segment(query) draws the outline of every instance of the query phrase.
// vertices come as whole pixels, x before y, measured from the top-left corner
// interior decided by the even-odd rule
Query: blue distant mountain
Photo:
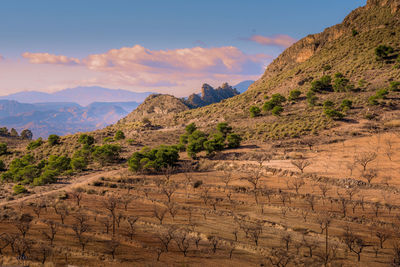
[[[233,86],[233,88],[235,88],[241,93],[245,92],[252,83],[254,83],[254,81],[252,80],[245,80],[247,81],[243,81]]]
[[[117,89],[111,89],[92,86],[94,87],[80,87],[70,88],[52,93],[48,93],[33,91],[20,92],[4,96],[0,96],[0,99],[7,100],[14,100],[22,103],[26,103],[63,102],[71,102],[76,103],[82,106],[86,106],[94,102],[143,102],[145,98],[154,93],[150,92],[132,92],[127,90]]]

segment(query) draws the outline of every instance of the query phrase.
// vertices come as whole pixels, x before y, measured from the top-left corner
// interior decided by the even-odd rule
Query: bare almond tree
[[[301,172],[302,173],[304,173],[304,169],[312,164],[313,163],[309,161],[304,159],[300,159],[298,160],[293,160],[292,159],[291,164],[298,168]]]
[[[167,207],[170,214],[173,220],[175,220],[175,216],[176,216],[178,212],[178,208],[176,204],[173,202],[169,202],[171,203],[168,203]]]
[[[326,198],[327,194],[330,189],[329,185],[326,183],[320,183],[318,186],[321,191],[322,194],[324,198]]]
[[[63,203],[58,203],[53,206],[56,214],[60,216],[61,223],[64,224],[65,217],[66,218],[69,214],[69,207],[67,206]]]
[[[42,231],[43,236],[48,240],[49,240],[51,246],[52,246],[57,232],[58,232],[58,224],[53,221],[49,220],[48,220],[44,222],[47,225],[48,229],[48,231]]]
[[[17,228],[21,235],[23,239],[25,239],[27,234],[29,231],[32,225],[33,218],[30,214],[24,213],[16,218],[13,223],[13,225]]]
[[[286,233],[281,236],[281,240],[285,245],[286,251],[289,251],[289,247],[291,242],[292,242],[292,236],[288,233]]]
[[[72,196],[76,201],[77,206],[80,207],[80,204],[83,197],[84,189],[82,188],[75,188],[71,193]]]
[[[106,242],[106,252],[111,255],[113,260],[115,259],[115,256],[117,248],[121,245],[119,241],[116,239],[112,239],[107,241]]]
[[[372,180],[376,178],[378,174],[376,170],[374,169],[369,169],[371,170],[364,171],[362,174],[362,179],[363,177],[366,181],[367,179],[368,184],[371,184]]]
[[[390,237],[390,235],[387,231],[381,230],[377,230],[375,234],[375,235],[379,240],[380,248],[383,249],[383,245],[386,240]]]
[[[355,162],[359,164],[363,167],[363,171],[366,171],[367,166],[370,162],[374,161],[377,157],[377,154],[374,152],[365,152],[358,154],[355,158]]]
[[[178,232],[175,233],[173,238],[175,241],[179,250],[183,253],[184,257],[186,257],[190,246],[191,239],[188,232],[185,230]]]
[[[117,212],[117,208],[121,201],[119,197],[112,195],[113,196],[109,196],[107,199],[103,200],[103,206],[109,211],[112,218],[112,232],[113,236],[115,235],[115,231]]]
[[[132,201],[133,200],[131,196],[127,194],[128,195],[124,195],[121,199],[121,201],[124,207],[124,210],[127,211],[128,207],[128,206]]]
[[[208,236],[208,240],[211,246],[213,253],[215,254],[217,250],[220,243],[219,239],[215,236],[211,235],[212,236]]]
[[[287,250],[286,250],[279,248],[273,248],[271,251],[270,255],[267,257],[270,262],[272,266],[279,267],[285,267],[291,263],[293,259],[293,256],[290,255]]]
[[[46,204],[40,201],[36,201],[32,203],[32,209],[36,215],[39,220],[40,216],[40,215],[43,209],[45,208]]]
[[[308,248],[309,252],[309,257],[312,258],[313,256],[313,252],[317,247],[318,249],[318,242],[314,239],[307,237],[305,236],[307,235],[303,235],[302,243],[304,247]]]
[[[177,230],[172,227],[171,227],[166,231],[162,231],[157,234],[157,236],[164,248],[165,252],[168,252],[169,245],[174,236],[174,232]]]
[[[138,216],[128,216],[126,220],[128,224],[128,228],[127,232],[130,239],[131,240],[133,240],[133,237],[135,233],[135,225],[137,222],[139,218]]]
[[[293,188],[295,190],[296,194],[300,194],[299,193],[300,188],[304,186],[305,184],[304,179],[300,177],[296,177],[293,179],[291,179],[290,183],[290,187],[289,185],[289,181],[288,184],[288,188],[292,189]]]
[[[52,253],[53,251],[51,247],[46,244],[42,242],[41,241],[38,245],[38,250],[41,256],[41,263],[44,265],[47,259]]]
[[[168,210],[169,209],[163,208],[158,208],[155,204],[154,208],[153,213],[155,217],[159,220],[160,224],[162,224],[165,216]]]
[[[168,201],[170,204],[172,196],[176,191],[177,189],[177,185],[173,183],[168,183],[163,185],[162,184],[161,191],[162,193],[167,196]]]

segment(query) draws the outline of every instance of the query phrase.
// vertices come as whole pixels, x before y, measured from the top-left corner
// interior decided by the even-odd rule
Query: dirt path
[[[107,176],[112,176],[118,173],[127,169],[128,168],[120,168],[122,169],[107,171],[100,171],[98,172],[85,175],[73,180],[72,182],[61,187],[44,192],[30,195],[18,199],[2,202],[0,203],[0,207],[7,205],[10,205],[42,197],[50,195],[58,192],[71,190],[71,189],[86,185],[102,177]]]

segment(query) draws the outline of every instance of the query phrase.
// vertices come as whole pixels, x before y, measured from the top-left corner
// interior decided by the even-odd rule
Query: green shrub
[[[231,148],[237,148],[239,147],[242,140],[242,139],[239,135],[235,133],[232,133],[227,136],[228,147]]]
[[[309,89],[313,92],[332,91],[332,83],[331,85],[332,80],[330,76],[328,75],[324,75],[318,80],[316,80],[311,83],[311,88]]]
[[[398,81],[392,81],[391,83],[390,81],[389,89],[392,91],[400,91],[400,82]]]
[[[27,193],[28,191],[24,186],[19,184],[16,184],[13,186],[13,190],[15,195]]]
[[[208,141],[207,140],[207,137],[205,133],[198,130],[195,130],[192,134],[188,136],[188,141],[186,150],[187,150],[189,156],[193,158],[195,158],[197,153],[201,152],[204,148],[204,142]]]
[[[112,142],[115,140],[111,137],[106,137],[103,139],[103,143],[107,143]]]
[[[5,171],[6,170],[6,166],[4,162],[2,161],[4,160],[0,160],[0,171]]]
[[[345,99],[342,101],[340,108],[341,106],[342,110],[345,109],[351,109],[352,107],[353,102],[351,100]]]
[[[354,37],[358,35],[358,31],[355,29],[353,29],[352,32],[352,36]]]
[[[388,89],[381,89],[377,91],[376,94],[377,98],[382,99],[386,99],[386,97],[389,93]]]
[[[249,110],[250,114],[250,117],[256,117],[260,116],[261,111],[259,107],[255,106],[251,106]]]
[[[332,69],[332,66],[330,65],[323,65],[322,67],[323,71],[328,71]]]
[[[0,155],[4,155],[8,153],[7,148],[7,144],[5,143],[0,143]]]
[[[127,143],[132,146],[132,145],[136,145],[134,144],[136,143],[134,139],[127,139]]]
[[[267,111],[271,111],[273,110],[275,106],[281,106],[282,103],[286,102],[286,98],[280,94],[273,94],[271,98],[271,100],[265,102],[263,106],[263,110]]]
[[[288,99],[292,101],[294,101],[298,100],[301,94],[302,94],[300,90],[293,90],[291,91],[290,91]]]
[[[24,129],[21,133],[20,135],[22,139],[24,139],[31,140],[33,136],[32,132],[28,129]]]
[[[42,138],[41,137],[36,140],[29,143],[27,147],[28,150],[32,150],[36,149],[36,148],[41,146],[44,142]]]
[[[218,122],[216,129],[217,127],[217,131],[222,134],[224,138],[230,133],[232,132],[232,127],[227,124],[229,123],[223,122],[219,123]]]
[[[52,146],[56,145],[60,143],[60,137],[58,135],[52,134],[53,135],[49,135],[48,140],[49,145]]]
[[[175,147],[162,145],[156,148],[151,149],[147,147],[143,148],[140,152],[135,152],[132,156],[128,161],[128,165],[131,171],[135,172],[142,171],[152,172],[156,171],[156,172],[160,171],[163,167],[172,166],[176,164],[179,159],[179,155],[178,151]]]
[[[191,134],[195,131],[197,130],[197,125],[196,127],[195,123],[191,123],[189,124],[185,127],[185,129],[186,133],[190,135]]]
[[[379,105],[378,97],[375,95],[371,96],[368,98],[368,103],[371,105]]]
[[[213,138],[204,142],[203,146],[205,151],[206,151],[207,155],[209,155],[216,151],[220,151],[224,149],[225,145],[225,138],[221,133],[217,134],[214,134]]]
[[[125,139],[125,135],[123,131],[119,130],[115,133],[114,138],[114,139],[118,141],[118,140],[122,140]]]
[[[329,100],[326,100],[323,104],[323,106],[326,110],[326,108],[330,108],[334,107],[335,104],[333,104],[335,103]]]
[[[71,166],[74,171],[81,171],[87,168],[88,162],[84,157],[73,157],[71,160]]]
[[[328,108],[324,110],[325,115],[329,117],[330,118],[337,120],[343,119],[344,118],[344,114],[338,111],[333,109]]]
[[[280,115],[283,111],[284,110],[282,106],[278,105],[277,105],[272,109],[271,113],[276,116],[280,116]]]
[[[53,183],[57,181],[57,175],[59,174],[57,170],[53,170],[47,169],[43,171],[43,173],[38,177],[33,179],[33,185],[36,186],[41,186],[47,184]]]
[[[105,166],[106,164],[118,162],[120,158],[119,157],[121,149],[122,148],[118,145],[106,144],[104,145],[95,147],[93,152],[92,155],[93,159],[98,162],[101,166]]]
[[[385,59],[391,54],[395,51],[394,50],[391,46],[382,45],[380,45],[375,49],[375,53],[377,60],[381,60]]]
[[[355,87],[350,84],[350,80],[346,78],[340,73],[336,73],[335,76],[334,85],[333,83],[333,88],[335,92],[344,92],[352,90]]]
[[[71,160],[69,157],[65,156],[63,156],[51,155],[46,166],[46,169],[52,170],[57,172],[59,173],[63,173],[66,171],[71,169]]]
[[[93,136],[85,134],[81,134],[79,137],[78,142],[84,145],[86,145],[90,146],[94,144],[95,140]]]
[[[318,98],[313,91],[309,90],[311,91],[308,91],[306,96],[308,104],[310,105],[308,106],[315,106],[317,101],[318,101]]]
[[[203,181],[201,180],[197,180],[193,185],[194,188],[196,188],[200,187],[203,183]]]

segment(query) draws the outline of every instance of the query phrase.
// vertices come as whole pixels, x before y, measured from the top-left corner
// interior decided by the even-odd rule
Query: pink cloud
[[[61,55],[55,55],[47,53],[31,53],[27,52],[22,54],[23,57],[29,59],[29,62],[35,64],[61,64],[65,65],[66,64],[71,65],[75,65],[80,63],[79,59],[73,58],[69,58],[65,56]]]
[[[249,40],[256,42],[262,45],[273,45],[280,46],[286,48],[290,46],[297,41],[293,38],[287,35],[277,35],[269,37],[265,36],[258,35],[254,35],[250,37]]]
[[[4,58],[0,53],[0,61],[4,60]]]
[[[230,46],[226,47],[205,48],[199,47],[168,50],[151,50],[139,45],[131,47],[124,47],[110,50],[102,54],[93,54],[81,59],[72,58],[44,53],[24,53],[23,57],[28,58],[30,63],[40,63],[64,65],[78,65],[73,68],[84,68],[97,76],[91,83],[116,88],[146,88],[154,91],[174,93],[182,96],[192,92],[197,89],[205,82],[217,85],[227,81],[233,83],[239,81],[257,78],[263,73],[267,64],[272,60],[272,56],[264,54],[247,54],[235,47]]]

